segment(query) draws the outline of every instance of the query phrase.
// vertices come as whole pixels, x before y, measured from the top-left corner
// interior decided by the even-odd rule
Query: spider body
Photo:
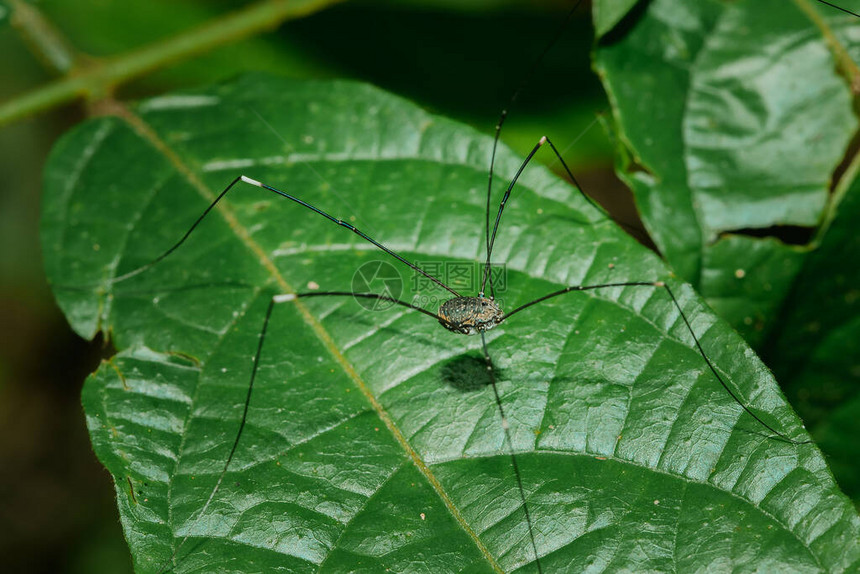
[[[500,323],[504,317],[503,311],[494,300],[484,297],[464,297],[460,296],[449,300],[443,303],[439,309],[440,324],[452,332],[469,335],[490,330]]]

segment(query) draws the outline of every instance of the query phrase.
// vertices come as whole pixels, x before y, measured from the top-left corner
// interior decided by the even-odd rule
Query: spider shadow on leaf
[[[478,391],[492,384],[492,380],[484,357],[473,354],[463,354],[445,363],[441,368],[441,377],[444,382],[453,388],[463,393]],[[494,363],[493,368],[497,377],[503,377],[503,374]]]

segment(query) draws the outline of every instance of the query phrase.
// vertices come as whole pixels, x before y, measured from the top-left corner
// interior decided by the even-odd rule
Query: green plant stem
[[[342,0],[264,0],[241,10],[234,12],[180,35],[119,56],[100,60],[94,60],[84,68],[75,71],[70,75],[0,105],[0,125],[30,116],[40,111],[61,105],[82,97],[90,99],[99,98],[111,92],[114,87],[171,63],[175,63],[278,26],[284,21],[305,16]]]

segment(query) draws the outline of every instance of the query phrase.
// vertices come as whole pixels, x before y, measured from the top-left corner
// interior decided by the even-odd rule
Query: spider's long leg
[[[619,220],[610,214],[589,196],[585,193],[582,187],[564,160],[561,154],[549,138],[544,135],[530,152],[519,168],[509,184],[501,200],[493,228],[492,233],[488,235],[487,255],[480,292],[482,295],[489,280],[491,294],[494,294],[491,273],[491,257],[495,240],[505,206],[519,178],[529,163],[538,151],[544,144],[548,144],[550,148],[563,167],[566,173],[580,194],[589,204],[606,217],[628,230],[638,234],[639,230],[629,224]]]
[[[309,209],[324,217],[334,223],[351,231],[378,248],[413,269],[456,296],[461,296],[458,292],[448,286],[440,280],[409,261],[403,257],[350,224],[329,214],[313,205],[285,192],[243,175],[234,179],[211,203],[178,241],[164,252],[150,262],[136,269],[111,279],[110,284],[115,284],[145,272],[166,258],[181,246],[215,207],[239,181],[267,190]]]
[[[854,12],[842,7],[831,3],[824,0],[817,0],[821,3],[846,13],[860,18],[860,14]]]
[[[511,194],[512,190],[525,168],[540,148],[548,139],[544,136],[533,148],[518,169],[515,175],[509,184],[501,201],[495,222],[493,227],[492,234],[489,233],[489,211],[490,205],[489,190],[488,193],[487,220],[487,256],[479,296],[483,297],[487,282],[490,277],[492,251],[503,210]],[[494,290],[492,281],[490,279],[491,298],[494,298]]]
[[[505,414],[497,386],[496,381],[494,368],[488,350],[484,331],[481,331],[481,336],[482,348],[490,381],[500,416],[506,442],[508,446],[511,462],[520,496],[535,560],[539,574],[543,572],[541,565],[533,530],[533,526],[527,504],[526,497],[521,477],[521,473],[515,456],[513,444],[511,438],[509,424]]]
[[[506,106],[501,112],[496,125],[489,167],[485,221],[486,248],[488,256],[491,250],[490,239],[490,217],[492,186],[496,154],[502,128],[510,109],[515,103],[521,93],[531,81],[542,60],[559,39],[582,1],[577,1],[555,33],[531,66],[528,72],[510,98]],[[490,282],[491,293],[493,288],[492,282]],[[483,285],[481,290],[483,294]]]
[[[726,391],[738,405],[764,427],[777,436],[769,438],[778,438],[794,445],[811,444],[812,440],[799,441],[790,438],[767,423],[754,413],[727,384],[705,352],[686,315],[683,311],[672,290],[666,283],[659,281],[654,282],[618,282],[602,284],[578,286],[571,286],[545,295],[518,307],[503,316],[502,321],[515,314],[541,302],[570,292],[594,290],[615,287],[644,287],[661,288],[665,291],[680,315],[685,326],[693,340],[696,348],[717,380]]]
[[[308,292],[304,293],[279,295],[279,302],[291,300],[297,298],[307,298],[325,296],[349,296],[368,299],[375,299],[392,303],[417,311],[429,316],[446,325],[450,328],[456,330],[456,326],[446,319],[441,316],[419,306],[400,300],[386,296],[374,293],[356,293],[348,291],[332,291],[330,292]]]
[[[225,463],[219,474],[215,484],[206,501],[197,513],[192,522],[192,526],[198,522],[205,514],[220,488],[239,445],[245,426],[253,389],[271,316],[276,305],[302,298],[334,296],[348,296],[369,299],[376,299],[396,304],[425,314],[441,322],[447,322],[445,319],[427,310],[407,302],[374,293],[360,293],[333,291],[335,292],[312,292],[293,294],[283,294],[273,296],[266,311],[259,337],[257,348],[253,359],[252,368],[243,406],[242,414],[238,429]],[[182,547],[191,535],[186,535],[174,549],[171,555],[158,570],[156,574],[162,574],[174,560]]]

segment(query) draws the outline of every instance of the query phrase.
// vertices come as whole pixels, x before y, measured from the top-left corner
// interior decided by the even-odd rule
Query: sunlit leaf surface
[[[217,193],[240,173],[271,184],[343,217],[413,261],[462,278],[482,256],[488,138],[368,86],[339,82],[303,83],[253,76],[215,88],[167,95],[142,102],[126,119],[104,118],[86,123],[59,142],[46,170],[42,238],[48,277],[71,324],[84,337],[107,331],[119,352],[87,381],[83,399],[94,448],[115,479],[120,513],[138,572],[157,572],[185,537],[171,572],[537,572],[537,568],[496,405],[479,359],[479,338],[453,335],[424,315],[399,308],[369,312],[349,297],[299,300],[275,306],[244,433],[220,491],[203,516],[199,516],[236,436],[267,304],[279,291],[349,290],[361,264],[386,259],[378,250],[317,215],[255,187],[241,185],[176,253],[143,274],[112,286],[107,281],[151,261],[179,238]],[[488,334],[544,572],[619,571],[836,571],[857,568],[860,521],[814,445],[797,446],[774,439],[733,401],[708,371],[665,292],[647,286],[566,295],[515,316]],[[577,191],[539,167],[529,167],[505,214],[495,254],[508,267],[497,297],[507,310],[563,286],[632,280],[669,280],[709,355],[741,397],[764,418],[797,440],[807,436],[767,370],[732,329],[708,311],[691,289],[669,276],[658,260],[580,198]],[[405,300],[418,288],[429,308],[446,297],[400,266]],[[509,179],[521,161],[502,148],[497,179]]]

